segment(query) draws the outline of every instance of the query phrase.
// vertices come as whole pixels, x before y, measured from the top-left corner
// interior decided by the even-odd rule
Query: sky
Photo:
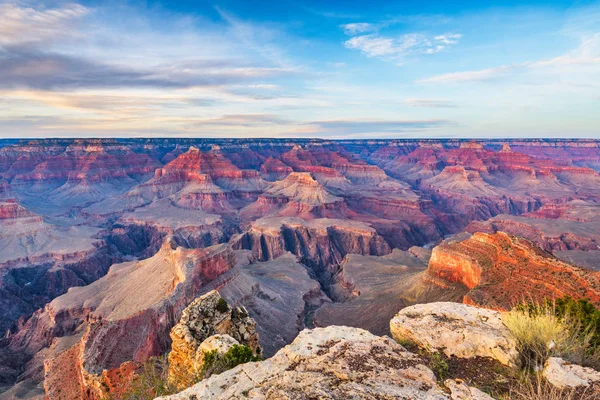
[[[198,0],[162,1],[0,1],[0,138],[59,137],[212,137],[431,138],[464,137],[474,138],[559,137],[600,138],[600,1],[384,1]]]

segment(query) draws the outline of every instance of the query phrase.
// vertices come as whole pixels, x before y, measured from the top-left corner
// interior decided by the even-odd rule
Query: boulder
[[[408,307],[400,311],[390,322],[390,330],[393,338],[400,342],[405,341],[410,341],[430,351],[441,351],[449,357],[454,356],[461,358],[486,357],[495,359],[507,366],[516,366],[519,358],[515,340],[508,329],[503,323],[499,312],[451,302],[436,302],[438,303],[420,304]]]
[[[596,371],[593,369],[580,366],[575,364],[571,364],[560,358],[552,357],[546,361],[543,371],[543,375],[550,384],[560,389],[582,387],[586,387],[595,382],[600,382],[600,372]]]

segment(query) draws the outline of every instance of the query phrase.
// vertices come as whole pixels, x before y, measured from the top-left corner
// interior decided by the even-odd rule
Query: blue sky
[[[448,1],[286,1],[131,1],[0,1],[0,137],[135,137],[139,136],[387,138],[408,137],[600,137],[600,3],[584,1],[524,2]]]

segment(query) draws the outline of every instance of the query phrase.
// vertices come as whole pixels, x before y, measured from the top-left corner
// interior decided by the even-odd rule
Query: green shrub
[[[203,367],[201,372],[195,376],[187,377],[179,377],[176,381],[168,379],[168,364],[166,356],[152,358],[142,364],[135,377],[131,383],[121,395],[108,397],[112,400],[150,400],[160,396],[164,396],[176,393],[214,374],[218,374],[230,369],[240,364],[252,361],[261,361],[260,357],[254,355],[251,348],[246,345],[234,345],[224,354],[220,354],[215,350],[205,354]]]
[[[221,313],[224,313],[228,311],[229,309],[228,303],[222,298],[219,298],[219,299],[215,308],[217,308],[215,309]]]
[[[438,352],[433,352],[428,354],[429,358],[428,366],[437,376],[438,380],[442,381],[448,376],[449,370],[449,366],[443,356]]]
[[[202,379],[205,379],[212,375],[219,374],[238,365],[249,362],[260,361],[260,357],[255,355],[250,347],[246,345],[233,345],[225,354],[221,354],[214,350],[204,354],[204,362],[201,374]]]
[[[555,311],[557,316],[568,319],[574,324],[579,327],[580,336],[585,337],[589,337],[590,345],[593,349],[600,347],[600,311],[592,303],[585,299],[575,300],[568,296],[555,300],[554,305]],[[550,300],[546,302],[550,305]]]
[[[169,384],[167,377],[168,367],[167,356],[154,357],[143,363],[130,384],[122,394],[118,396],[114,396],[109,399],[114,400],[150,400],[156,397],[172,394],[177,392],[177,385]]]

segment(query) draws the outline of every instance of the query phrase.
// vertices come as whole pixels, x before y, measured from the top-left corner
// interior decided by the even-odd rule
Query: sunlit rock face
[[[433,281],[441,285],[448,284],[458,284],[468,289],[463,302],[494,308],[507,309],[524,300],[524,294],[528,301],[542,301],[547,298],[559,298],[567,295],[577,299],[585,298],[600,306],[600,273],[576,267],[570,264],[560,261],[531,242],[525,239],[499,232],[494,234],[476,233],[470,238],[462,241],[443,244],[433,249],[427,272]]]
[[[527,293],[534,299],[567,295],[599,302],[596,272],[584,268],[600,270],[600,149],[597,141],[541,140],[476,141],[446,140],[373,140],[365,141],[206,139],[102,139],[78,140],[56,139],[0,144],[0,359],[0,387],[28,395],[57,396],[57,384],[90,396],[104,396],[134,374],[141,361],[170,352],[170,331],[191,301],[215,288],[232,307],[244,307],[256,322],[260,345],[268,357],[293,341],[302,329],[332,325],[348,325],[379,335],[390,334],[388,322],[400,309],[418,303],[437,301],[462,302],[499,309],[507,308]]]

